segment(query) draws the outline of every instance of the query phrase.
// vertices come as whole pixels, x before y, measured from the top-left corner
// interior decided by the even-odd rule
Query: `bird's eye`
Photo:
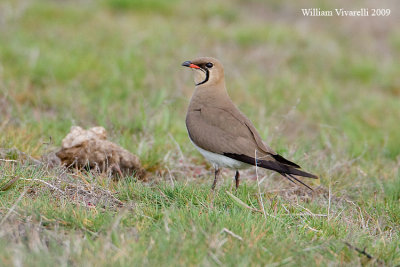
[[[213,67],[213,63],[209,62],[208,64],[207,62],[205,66],[208,68],[212,68]]]

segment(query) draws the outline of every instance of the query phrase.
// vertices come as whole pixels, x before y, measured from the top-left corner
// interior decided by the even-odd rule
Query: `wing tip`
[[[284,164],[297,168],[302,168],[299,165],[293,162],[288,160],[282,156],[278,154],[271,154],[274,159],[280,163]]]
[[[292,162],[291,163],[295,165],[289,165],[275,159],[277,161],[271,161],[261,160],[257,159],[257,166],[275,171],[279,173],[301,176],[314,179],[320,179],[315,175],[299,169],[301,167],[300,166]],[[237,160],[247,163],[247,164],[256,165],[256,162],[254,158],[246,155],[241,154],[229,153],[223,153],[223,155],[231,158]],[[290,162],[279,155],[275,154],[277,155],[279,159],[283,159],[286,162]]]

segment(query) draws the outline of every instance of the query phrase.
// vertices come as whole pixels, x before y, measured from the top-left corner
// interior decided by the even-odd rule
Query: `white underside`
[[[241,169],[245,169],[251,167],[251,165],[233,159],[216,153],[210,152],[199,147],[191,140],[193,144],[196,148],[213,166],[218,169],[221,167],[223,167],[237,170]]]

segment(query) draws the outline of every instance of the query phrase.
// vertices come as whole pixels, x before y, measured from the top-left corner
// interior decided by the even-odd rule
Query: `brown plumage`
[[[215,175],[214,188],[216,181],[219,168],[224,167],[232,168],[237,170],[236,176],[236,186],[239,187],[239,175],[238,170],[255,165],[278,172],[291,181],[295,180],[312,189],[292,175],[302,176],[312,178],[317,178],[317,176],[300,170],[300,166],[282,157],[264,143],[259,134],[251,122],[234,104],[231,100],[227,92],[225,85],[223,65],[217,60],[209,57],[202,57],[191,61],[187,61],[181,64],[194,70],[196,87],[188,108],[186,119],[186,124],[189,136],[191,140],[196,147],[214,166],[216,170]]]

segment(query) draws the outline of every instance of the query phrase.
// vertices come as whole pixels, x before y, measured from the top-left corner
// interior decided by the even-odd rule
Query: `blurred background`
[[[380,178],[393,175],[400,150],[400,62],[400,46],[399,1],[299,1],[293,2],[250,0],[219,1],[147,0],[65,0],[61,1],[1,0],[0,6],[0,148],[15,147],[35,157],[39,157],[61,143],[62,139],[72,125],[79,125],[85,128],[100,125],[106,128],[111,139],[139,156],[148,170],[156,170],[166,164],[165,155],[179,145],[185,156],[193,158],[199,165],[204,161],[191,145],[187,137],[184,121],[187,105],[194,88],[191,72],[180,66],[182,62],[200,56],[214,56],[224,63],[228,90],[234,102],[255,124],[263,138],[281,153],[320,174],[343,180],[343,176]],[[391,8],[391,15],[386,17],[304,17],[300,8],[317,8],[328,10],[343,8],[351,10],[362,8]],[[345,169],[338,167],[355,158],[358,165]],[[353,184],[352,178],[341,186]],[[393,166],[383,170],[383,166]]]
[[[0,0],[0,266],[33,266],[216,266],[347,266],[382,265],[395,266],[400,265],[400,125],[400,0],[337,1],[181,0]],[[190,142],[185,128],[185,113],[194,88],[192,72],[180,64],[200,56],[213,56],[225,65],[226,86],[233,101],[249,118],[272,148],[322,179],[314,181],[305,180],[315,191],[291,184],[277,174],[253,169],[241,173],[242,180],[239,190],[232,189],[233,171],[224,170],[215,194],[210,191],[212,170]],[[84,127],[104,126],[110,140],[138,155],[149,174],[148,183],[137,182],[131,175],[116,183],[104,175],[48,167],[47,163],[73,125]],[[321,10],[373,8],[391,9],[390,15],[385,17],[304,17],[301,8],[317,8]]]

